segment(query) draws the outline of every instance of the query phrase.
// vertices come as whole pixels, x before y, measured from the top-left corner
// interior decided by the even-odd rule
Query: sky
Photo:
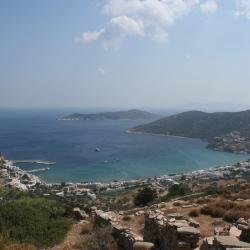
[[[250,106],[250,0],[73,0],[45,0],[41,1],[27,0],[1,0],[0,5],[0,108],[9,107],[51,108],[68,107],[97,108],[171,108],[194,104],[199,108],[210,104],[215,106],[221,104]]]

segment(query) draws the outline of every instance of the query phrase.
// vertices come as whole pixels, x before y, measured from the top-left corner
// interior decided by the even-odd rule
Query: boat
[[[100,152],[100,148],[98,147],[96,147],[95,150],[96,152]]]

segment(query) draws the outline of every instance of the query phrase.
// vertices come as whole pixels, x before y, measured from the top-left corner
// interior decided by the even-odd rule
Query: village
[[[162,193],[167,192],[168,188],[173,185],[181,182],[185,182],[193,187],[197,187],[206,183],[210,183],[213,181],[224,180],[236,178],[240,178],[250,176],[250,160],[241,161],[231,165],[214,167],[198,170],[188,173],[183,173],[167,175],[163,175],[158,177],[142,179],[122,181],[102,182],[90,182],[72,183],[68,182],[58,183],[48,183],[28,171],[23,170],[13,165],[11,161],[5,159],[1,155],[0,162],[0,185],[12,187],[25,191],[34,191],[37,189],[42,190],[45,196],[54,195],[59,197],[70,196],[88,196],[90,199],[95,200],[97,195],[101,193],[105,193],[129,189],[138,188],[150,185]]]
[[[233,153],[242,154],[246,154],[250,153],[250,142],[249,138],[242,135],[241,134],[239,131],[234,131],[232,132],[227,134],[223,136],[218,136],[214,138],[212,142],[208,145],[208,148],[214,150],[219,151],[223,151]]]

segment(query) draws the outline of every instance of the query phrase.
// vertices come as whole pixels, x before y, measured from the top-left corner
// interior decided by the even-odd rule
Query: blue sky
[[[76,0],[72,1],[58,0],[35,1],[31,0],[10,0],[0,1],[0,107],[44,107],[123,108],[170,108],[192,103],[234,103],[250,105],[250,69],[250,0],[143,0]]]

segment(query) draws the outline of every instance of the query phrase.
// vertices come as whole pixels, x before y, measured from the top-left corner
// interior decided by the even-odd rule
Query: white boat
[[[98,147],[96,147],[95,150],[96,152],[100,152],[100,148]]]

